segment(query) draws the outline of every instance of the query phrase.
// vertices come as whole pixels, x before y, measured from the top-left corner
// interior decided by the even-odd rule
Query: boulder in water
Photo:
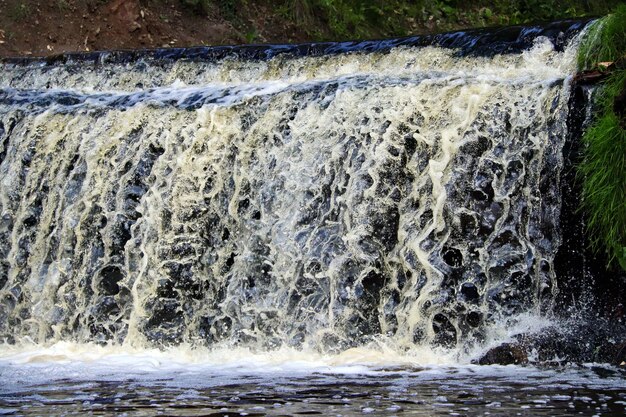
[[[525,348],[521,344],[513,343],[504,343],[487,351],[477,362],[479,365],[492,365],[496,364],[503,365],[509,365],[514,364],[516,365],[528,363],[528,357]]]

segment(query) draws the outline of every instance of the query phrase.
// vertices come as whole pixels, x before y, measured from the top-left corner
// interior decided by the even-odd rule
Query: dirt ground
[[[177,0],[50,0],[46,1],[0,0],[0,57],[23,56],[47,56],[73,51],[87,51],[232,44],[251,43],[287,43],[302,42],[310,39],[308,34],[296,25],[279,16],[275,16],[262,4],[247,1],[246,9],[238,12],[238,19],[225,19],[217,9],[205,15],[183,5]]]

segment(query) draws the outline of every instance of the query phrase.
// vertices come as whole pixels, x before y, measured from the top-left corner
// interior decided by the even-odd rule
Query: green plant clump
[[[501,0],[479,0],[472,2],[460,0],[418,0],[414,1],[398,0],[281,0],[287,2],[287,7],[294,11],[294,16],[301,15],[302,11],[321,17],[331,31],[333,39],[356,39],[383,36],[402,36],[414,33],[416,27],[435,25],[440,29],[453,29],[459,26],[472,27],[519,24],[540,21],[549,21],[567,17],[600,14],[609,10],[620,0],[598,0],[594,2],[583,0],[523,0],[514,2]]]
[[[617,67],[610,73],[596,93],[596,118],[583,136],[585,147],[583,160],[579,167],[579,172],[582,177],[583,195],[581,207],[587,214],[593,249],[606,251],[610,263],[617,262],[626,271],[626,124],[622,116],[617,115],[614,103],[617,96],[623,93],[626,88],[626,70]],[[597,69],[600,62],[623,62],[626,57],[626,5],[622,5],[611,15],[596,22],[589,32],[579,53],[579,64],[582,69]]]

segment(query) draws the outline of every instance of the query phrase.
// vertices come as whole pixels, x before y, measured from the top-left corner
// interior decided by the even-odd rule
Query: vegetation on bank
[[[540,21],[547,21],[570,17],[595,15],[599,16],[607,14],[619,4],[621,0],[521,0],[517,1],[501,0],[480,0],[469,2],[462,0],[280,0],[267,3],[271,11],[300,26],[311,36],[312,40],[337,40],[409,35],[415,34],[417,28],[435,27],[441,30],[449,30],[461,28],[519,24]],[[245,11],[251,0],[179,0],[186,6],[192,8],[198,12],[208,14],[218,10],[226,19],[233,20],[245,18]]]
[[[583,138],[585,144],[584,159],[578,168],[582,178],[583,189],[582,208],[587,212],[588,226],[595,249],[606,251],[611,262],[616,261],[626,271],[626,121],[624,111],[626,88],[626,5],[620,5],[613,14],[596,22],[589,32],[579,52],[579,64],[581,70],[596,70],[610,72],[596,93],[596,108],[594,121],[586,131]]]

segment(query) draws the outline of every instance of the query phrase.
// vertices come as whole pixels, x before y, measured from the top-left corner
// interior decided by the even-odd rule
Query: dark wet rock
[[[516,160],[511,160],[507,165],[506,172],[506,176],[504,182],[504,187],[508,194],[511,194],[517,192],[521,186],[520,179],[524,173],[524,165],[522,161]]]
[[[120,267],[115,265],[108,265],[100,270],[99,276],[100,280],[99,281],[98,286],[101,292],[106,295],[116,295],[119,291],[119,282],[125,277]]]
[[[462,266],[463,262],[463,256],[460,250],[456,248],[450,247],[452,248],[443,248],[443,259],[446,264],[451,267],[456,268]]]
[[[613,357],[612,363],[616,365],[622,366],[626,366],[626,340],[614,345],[614,351],[615,353]]]
[[[571,318],[572,305],[584,305],[585,317],[579,319],[574,323],[567,323],[563,327],[572,327],[571,335],[557,335],[555,343],[549,344],[553,351],[557,346],[561,352],[567,352],[566,359],[575,362],[608,362],[617,364],[611,352],[616,353],[612,345],[618,345],[623,342],[626,329],[623,317],[618,313],[626,298],[626,273],[618,268],[607,268],[608,260],[603,253],[594,252],[590,243],[590,236],[584,226],[588,221],[584,212],[580,210],[581,182],[577,180],[576,166],[582,161],[584,145],[579,139],[590,121],[586,113],[591,95],[588,87],[577,84],[570,95],[568,121],[568,137],[563,150],[563,168],[559,185],[563,196],[560,214],[559,234],[562,240],[555,257],[552,268],[542,260],[540,267],[542,274],[555,273],[558,291],[554,300],[555,311],[560,317]],[[545,336],[540,345],[548,344],[549,336]],[[548,353],[542,357],[549,357]]]
[[[150,341],[165,345],[171,345],[180,343],[183,332],[185,330],[184,319],[180,303],[174,299],[160,299],[152,298],[146,304],[146,310],[150,311],[150,316],[146,321],[144,325],[144,333]]]
[[[148,321],[148,327],[170,327],[176,324],[180,321],[180,305],[178,301],[174,299],[158,299],[147,303],[147,305],[152,311],[151,316]]]
[[[175,282],[170,279],[159,279],[157,282],[156,293],[159,297],[166,298],[174,298],[178,295],[174,288]]]
[[[467,213],[463,213],[459,216],[461,232],[463,236],[470,236],[475,234],[476,232],[478,222],[474,214]]]
[[[5,261],[0,261],[0,290],[2,290],[8,280],[8,276],[10,267],[9,263]]]
[[[446,315],[439,313],[433,317],[432,325],[434,331],[436,335],[434,339],[434,343],[441,346],[448,347],[452,347],[456,344],[457,336],[457,330]]]
[[[229,338],[232,331],[233,324],[233,320],[229,317],[225,316],[214,321],[211,327],[212,329],[212,334],[219,340]]]
[[[467,314],[466,318],[466,322],[469,326],[474,327],[474,328],[479,326],[482,320],[482,313],[476,311],[472,311]]]
[[[528,357],[524,346],[514,343],[504,343],[487,351],[477,362],[479,365],[492,365],[496,364],[501,365],[507,365],[516,364],[516,365],[528,363]]]
[[[478,158],[481,156],[492,147],[492,141],[488,138],[484,136],[479,136],[475,141],[471,141],[461,146],[459,154],[470,156],[474,158]]]
[[[232,333],[233,321],[229,316],[225,316],[223,317],[202,317],[198,319],[198,332],[200,337],[210,344],[213,343],[230,338]]]
[[[12,132],[16,124],[16,120],[11,118],[6,125],[0,121],[0,163],[2,163],[5,158]]]
[[[626,324],[618,321],[604,319],[581,318],[562,323],[559,327],[549,327],[533,334],[521,334],[516,337],[517,343],[527,351],[534,351],[534,363],[550,365],[554,364],[575,363],[579,364],[592,362],[619,365],[626,360]]]
[[[505,230],[497,236],[494,239],[492,243],[489,247],[490,251],[498,250],[502,250],[506,252],[516,251],[520,251],[522,246],[519,239],[512,230]]]
[[[460,293],[464,300],[474,303],[478,302],[480,296],[479,292],[477,288],[473,283],[466,282],[461,285]]]
[[[372,237],[381,243],[385,250],[390,251],[398,243],[398,234],[400,214],[397,207],[390,207],[387,212],[377,213],[373,213],[371,222],[372,228]]]
[[[100,318],[104,318],[108,317],[113,316],[119,313],[119,307],[115,301],[114,297],[110,296],[106,296],[100,298],[95,305],[93,312],[96,317]]]

